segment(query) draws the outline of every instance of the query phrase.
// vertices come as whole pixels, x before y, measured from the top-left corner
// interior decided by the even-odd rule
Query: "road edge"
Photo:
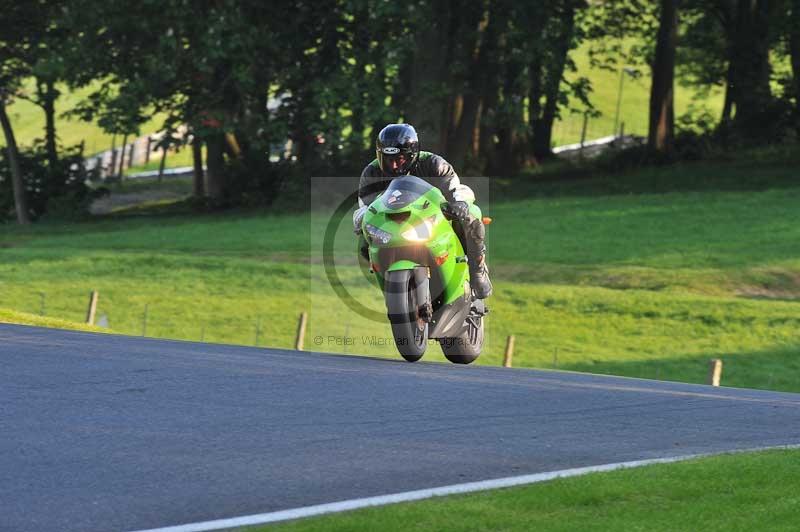
[[[606,472],[652,465],[673,463],[708,457],[777,450],[800,450],[800,444],[792,444],[705,453],[613,463],[487,480],[438,487],[308,506],[272,512],[150,529],[131,531],[132,532],[205,532],[265,524],[336,513],[360,509],[421,500],[437,497],[477,492],[533,484],[561,478],[575,477],[593,473]]]

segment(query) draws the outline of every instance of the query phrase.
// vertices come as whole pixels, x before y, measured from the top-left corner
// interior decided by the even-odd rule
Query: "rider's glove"
[[[469,206],[467,202],[461,201],[456,201],[449,203],[449,210],[453,217],[460,220],[466,220],[469,216]]]
[[[367,208],[366,206],[362,206],[355,211],[353,215],[354,233],[356,235],[362,235],[362,224]]]

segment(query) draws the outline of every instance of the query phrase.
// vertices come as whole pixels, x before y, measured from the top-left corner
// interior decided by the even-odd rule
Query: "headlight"
[[[370,240],[375,240],[383,244],[387,244],[391,240],[392,234],[388,232],[378,228],[370,224],[365,224],[365,230]]]
[[[434,215],[425,219],[420,223],[401,233],[401,237],[412,242],[426,242],[433,236],[433,228],[435,225],[438,217]]]

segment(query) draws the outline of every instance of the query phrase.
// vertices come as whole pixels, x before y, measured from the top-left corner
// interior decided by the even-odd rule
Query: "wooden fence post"
[[[162,148],[162,152],[160,161],[158,175],[157,180],[160,184],[162,182],[167,154],[167,150],[166,146]]]
[[[116,172],[117,177],[121,180],[123,172],[125,166],[125,162],[127,143],[128,136],[126,133],[123,138],[119,160],[119,164],[118,169]]]
[[[514,346],[515,339],[514,335],[507,336],[507,340],[504,357],[503,367],[510,368],[512,367],[512,363]]]
[[[304,342],[304,338],[306,330],[307,320],[307,312],[302,312],[299,319],[298,327],[297,331],[295,348],[299,351],[303,351]]]
[[[720,386],[721,376],[723,367],[723,363],[721,359],[711,359],[709,365],[708,384],[716,387]]]
[[[92,291],[90,294],[90,298],[87,313],[86,323],[90,325],[95,325],[95,320],[97,304],[99,295],[97,291]]]
[[[586,138],[587,133],[588,121],[589,118],[588,113],[584,113],[584,118],[582,128],[580,144],[581,152],[582,152]]]
[[[116,169],[118,154],[118,150],[114,147],[111,152],[111,159],[108,172],[107,171],[107,176],[112,177],[112,178],[116,176]]]
[[[146,303],[144,309],[142,328],[142,336],[145,337],[147,332],[148,309],[149,306],[150,305]]]

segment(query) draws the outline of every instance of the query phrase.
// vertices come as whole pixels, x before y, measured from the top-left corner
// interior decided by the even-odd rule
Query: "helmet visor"
[[[386,175],[393,176],[397,176],[406,175],[409,171],[413,161],[411,153],[401,152],[393,154],[387,154],[379,151],[379,158],[381,169]]]

